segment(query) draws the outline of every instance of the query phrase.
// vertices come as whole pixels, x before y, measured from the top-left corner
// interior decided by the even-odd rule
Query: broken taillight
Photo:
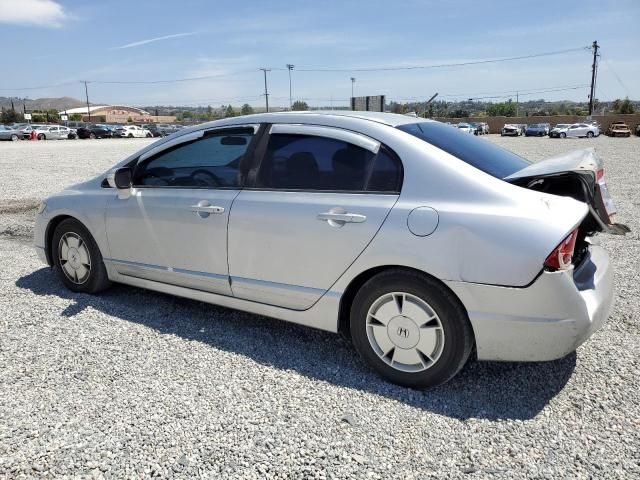
[[[544,266],[552,270],[566,270],[570,268],[572,264],[572,259],[578,234],[578,227],[573,232],[562,241],[547,258],[544,263]]]

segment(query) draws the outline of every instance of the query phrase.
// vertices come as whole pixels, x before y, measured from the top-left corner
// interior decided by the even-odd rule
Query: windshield
[[[475,136],[462,133],[450,128],[446,125],[438,122],[421,122],[398,126],[397,128],[422,140],[495,177],[502,179],[528,166],[530,162],[509,151],[495,145],[489,141]]]

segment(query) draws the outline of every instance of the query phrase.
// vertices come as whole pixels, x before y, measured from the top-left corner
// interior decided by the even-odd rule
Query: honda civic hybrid
[[[541,361],[557,359],[573,351],[604,323],[613,305],[613,271],[606,251],[591,240],[599,232],[624,234],[627,228],[614,222],[615,207],[605,184],[603,163],[593,149],[580,150],[534,164],[487,141],[438,122],[394,114],[366,112],[280,112],[229,118],[187,128],[150,144],[97,177],[68,188],[42,201],[36,218],[35,245],[40,258],[52,267],[70,291],[96,294],[115,282],[272,317],[349,336],[363,360],[388,381],[415,388],[438,385],[455,376],[472,354],[480,361]]]

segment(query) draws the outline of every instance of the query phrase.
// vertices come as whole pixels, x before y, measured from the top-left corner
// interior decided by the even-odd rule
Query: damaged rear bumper
[[[606,251],[598,246],[591,246],[589,254],[575,270],[551,272],[545,271],[528,287],[516,288],[457,282],[447,282],[448,286],[456,293],[466,307],[475,335],[478,359],[497,361],[546,361],[560,358],[573,351],[590,337],[606,320],[613,305],[613,271]]]

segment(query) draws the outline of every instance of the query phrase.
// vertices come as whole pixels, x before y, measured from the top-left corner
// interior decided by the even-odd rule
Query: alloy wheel
[[[403,292],[391,292],[383,295],[373,302],[367,313],[366,328],[367,337],[372,348],[379,358],[394,369],[404,372],[418,372],[426,370],[437,362],[443,351],[445,340],[444,331],[441,321],[434,309],[426,302],[417,296]]]

